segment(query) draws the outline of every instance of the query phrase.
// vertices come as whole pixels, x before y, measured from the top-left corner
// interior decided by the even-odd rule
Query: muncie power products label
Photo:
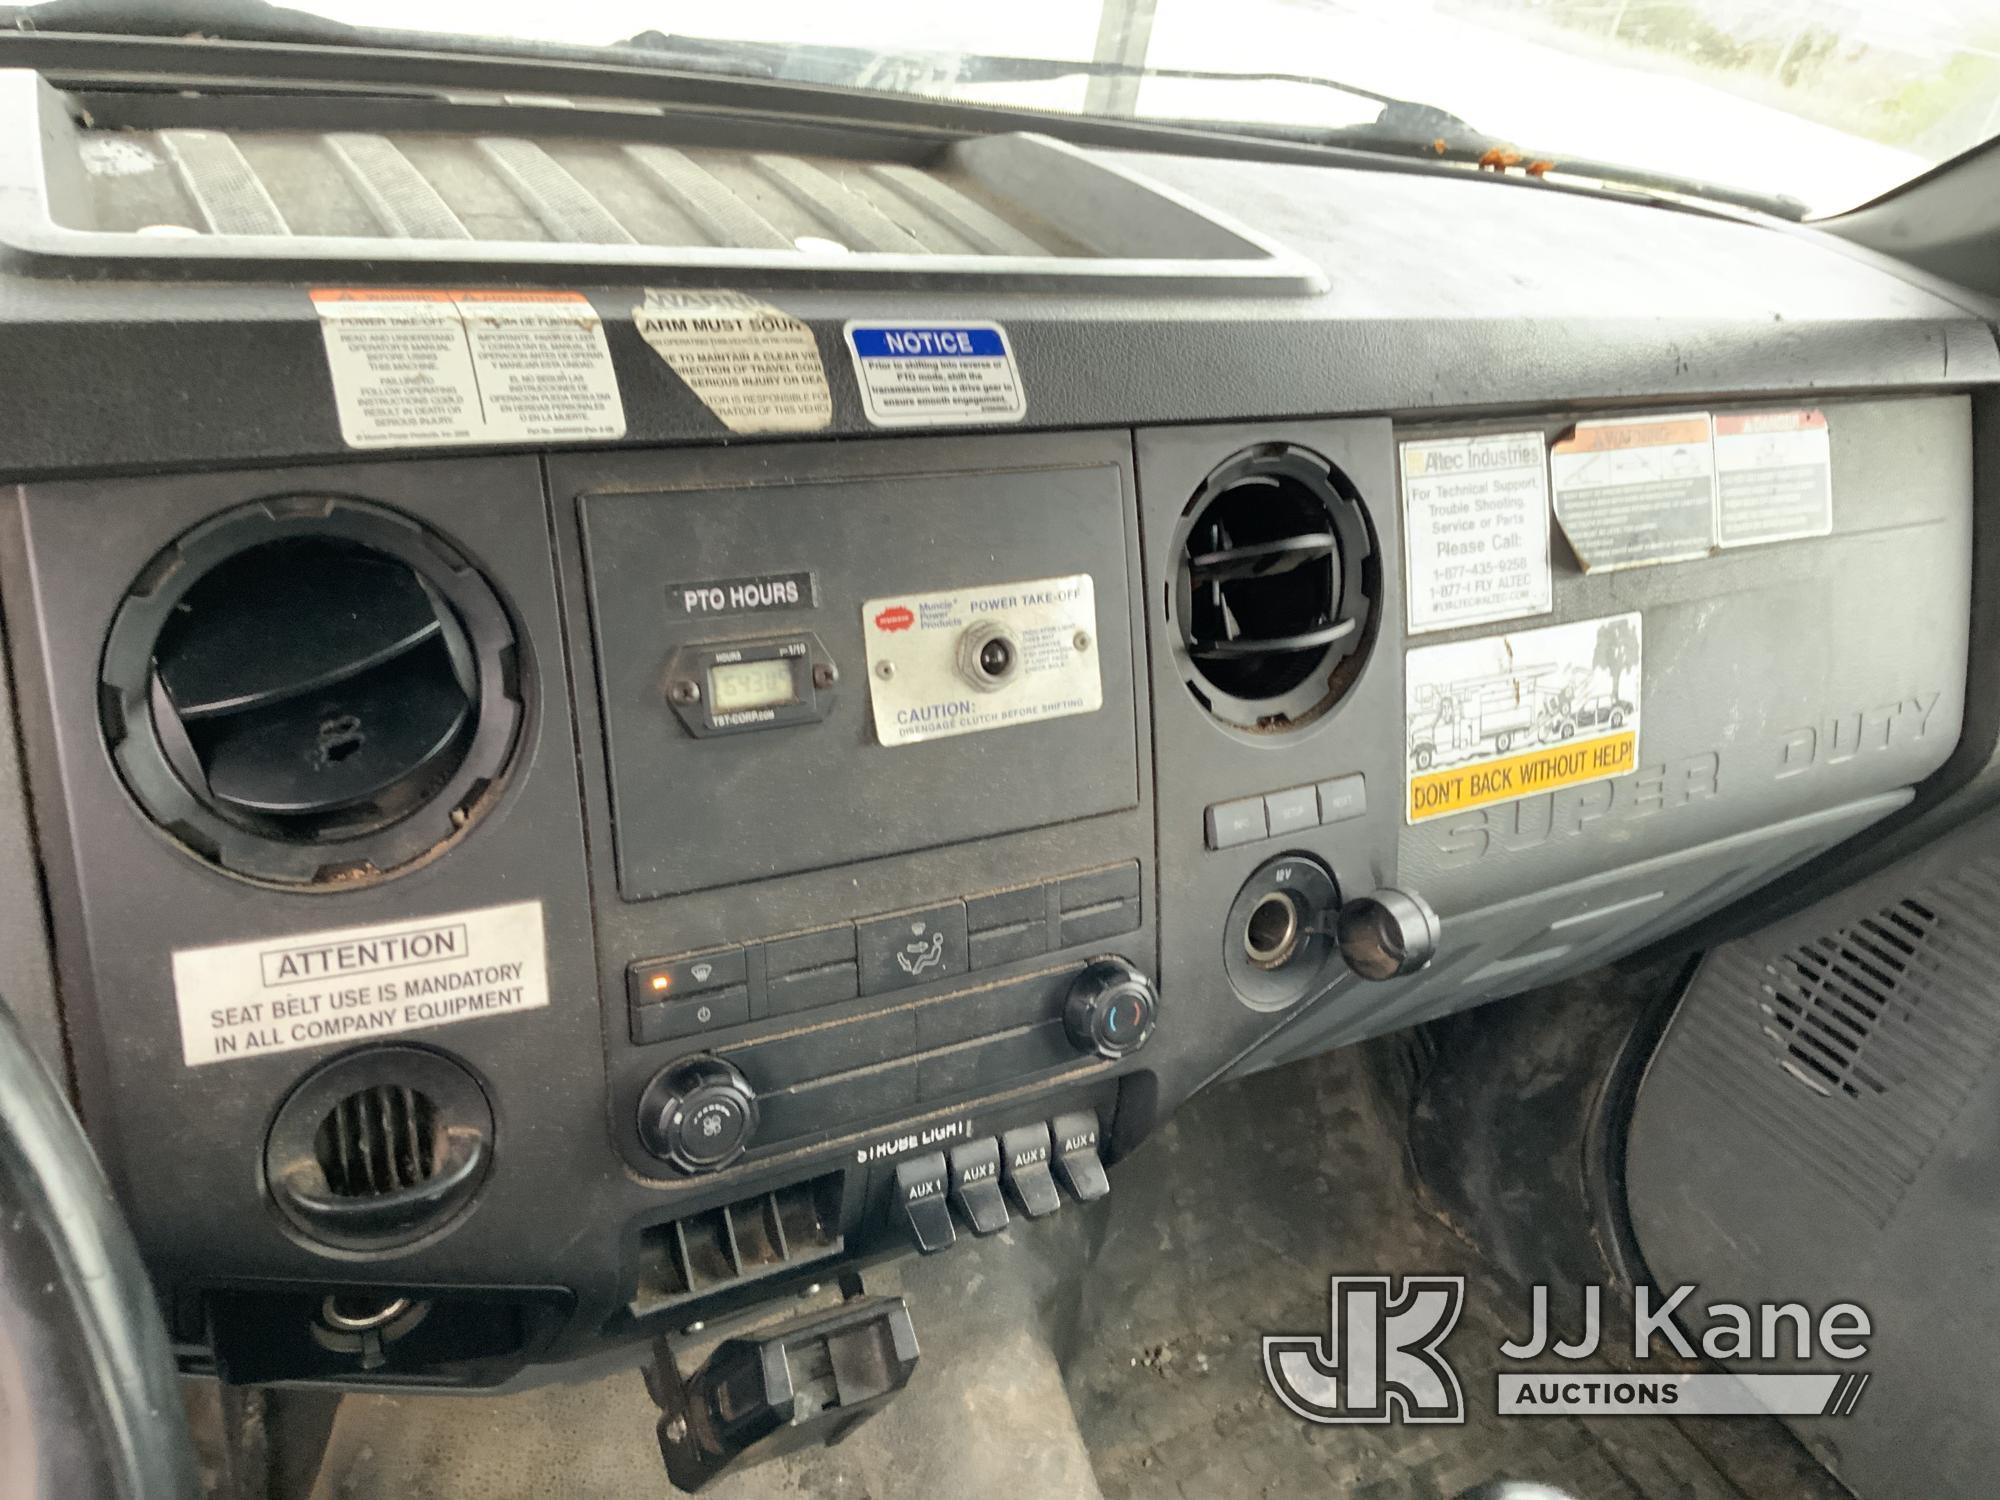
[[[623,437],[626,420],[601,320],[585,296],[572,292],[317,288],[309,293],[319,317],[343,440],[354,448],[600,440]]]
[[[1601,619],[1548,626],[1410,650],[1406,657],[1408,789],[1407,820],[1413,823],[1629,773],[1636,768],[1641,706],[1641,616],[1636,612]]]
[[[1092,578],[1083,574],[957,590],[871,599],[862,608],[874,725],[881,745],[896,746],[1094,711],[1103,705]]]
[[[1418,633],[1548,613],[1552,607],[1547,459],[1541,431],[1403,442],[1400,446],[1404,504],[1409,631]]]
[[[172,964],[185,1063],[192,1066],[380,1037],[461,1021],[547,1007],[549,1000],[541,903],[524,902],[436,916],[174,952]]]
[[[844,329],[866,415],[876,426],[931,426],[1018,422],[1026,412],[1025,394],[1007,335],[1001,324],[990,322],[906,323],[850,319]]]
[[[828,426],[832,418],[831,391],[813,332],[805,322],[744,292],[716,289],[647,289],[645,302],[632,310],[637,331],[691,391],[733,433],[817,431]]]

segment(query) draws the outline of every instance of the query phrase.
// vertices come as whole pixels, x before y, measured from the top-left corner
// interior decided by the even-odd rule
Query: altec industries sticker
[[[1534,628],[1478,639],[1412,649],[1406,655],[1408,794],[1406,817],[1411,824],[1633,772],[1637,765],[1641,704],[1641,616],[1635,612],[1607,618]]]
[[[995,322],[907,323],[850,319],[844,329],[867,419],[876,426],[941,426],[1017,422],[1025,415],[1027,401],[1005,329]]]
[[[1409,631],[1418,633],[1548,613],[1552,607],[1547,459],[1541,431],[1404,442],[1400,449],[1404,502]]]
[[[1084,574],[868,600],[862,608],[874,725],[881,745],[897,746],[1094,711],[1103,705],[1092,578]]]
[[[185,1063],[192,1066],[366,1040],[457,1022],[541,1008],[549,1004],[542,905],[524,902],[423,918],[174,952],[172,965]]]
[[[356,448],[605,440],[625,435],[625,416],[601,320],[586,297],[573,292],[318,288],[309,293],[319,318],[343,441]]]

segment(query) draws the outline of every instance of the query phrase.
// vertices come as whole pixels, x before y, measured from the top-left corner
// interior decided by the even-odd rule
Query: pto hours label
[[[1407,820],[1410,824],[1626,774],[1636,769],[1641,713],[1642,619],[1637,612],[1413,649],[1406,656],[1408,788]]]
[[[549,1004],[542,904],[523,902],[440,916],[178,951],[171,960],[185,1061],[191,1067],[407,1032],[477,1018],[542,1008]]]
[[[1539,430],[1513,433],[1405,442],[1401,446],[1408,584],[1408,628],[1413,634],[1546,613],[1552,609],[1549,507],[1544,440]]]

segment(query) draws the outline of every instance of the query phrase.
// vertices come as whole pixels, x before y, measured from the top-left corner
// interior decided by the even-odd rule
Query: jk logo
[[[1326,1337],[1266,1336],[1262,1341],[1265,1376],[1280,1399],[1295,1414],[1319,1424],[1464,1423],[1464,1402],[1457,1376],[1438,1350],[1461,1316],[1465,1290],[1464,1277],[1404,1276],[1396,1294],[1389,1276],[1332,1277],[1330,1326]]]

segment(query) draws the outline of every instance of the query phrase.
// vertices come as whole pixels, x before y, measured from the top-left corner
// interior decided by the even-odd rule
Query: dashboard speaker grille
[[[2000,966],[2000,860],[1982,859],[1775,952],[1752,941],[1730,944],[1710,956],[1684,1002],[1673,1045],[1662,1050],[1662,1062],[1754,1126],[1796,1163],[1879,1225],[1885,1224],[2000,1049],[2000,1016],[1978,1003]]]

